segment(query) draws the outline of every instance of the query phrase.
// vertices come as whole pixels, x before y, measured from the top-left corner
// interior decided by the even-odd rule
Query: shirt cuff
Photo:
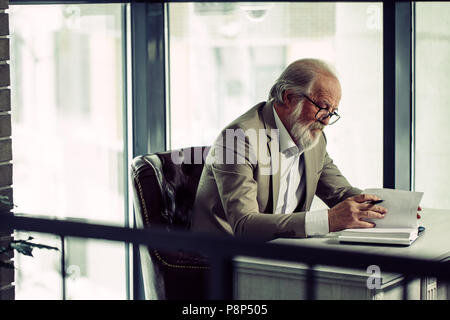
[[[319,235],[323,235],[329,233],[328,210],[329,209],[320,209],[322,210],[317,210],[309,212],[306,212],[305,219],[305,230],[306,236]]]

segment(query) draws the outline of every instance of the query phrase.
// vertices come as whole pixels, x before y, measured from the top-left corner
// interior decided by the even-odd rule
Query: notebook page
[[[378,195],[384,201],[378,205],[385,207],[388,211],[383,219],[364,219],[376,223],[376,228],[417,228],[418,224],[417,219],[417,209],[423,196],[423,192],[415,192],[391,189],[365,189],[362,193]]]

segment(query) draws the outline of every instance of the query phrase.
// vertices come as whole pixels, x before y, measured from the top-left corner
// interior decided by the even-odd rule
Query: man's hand
[[[360,194],[349,198],[348,198],[335,206],[328,211],[329,229],[330,232],[334,232],[349,228],[372,228],[376,224],[362,220],[360,218],[378,219],[382,219],[388,210],[382,206],[370,204],[365,202],[370,201],[382,200],[380,198],[374,195],[364,194]]]

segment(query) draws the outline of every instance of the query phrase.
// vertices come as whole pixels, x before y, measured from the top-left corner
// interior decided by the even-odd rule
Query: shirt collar
[[[295,154],[300,153],[300,150],[296,144],[292,139],[292,138],[279,117],[274,107],[272,107],[274,115],[276,127],[279,129],[279,143],[280,149],[279,151],[283,153],[287,152],[289,150],[290,153],[294,155]]]

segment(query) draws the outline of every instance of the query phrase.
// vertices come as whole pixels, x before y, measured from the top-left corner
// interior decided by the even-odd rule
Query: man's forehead
[[[318,75],[315,81],[314,82],[313,89],[315,89],[318,91],[336,90],[340,91],[340,83],[338,79],[332,76],[324,75]]]
[[[319,75],[314,84],[312,90],[315,95],[320,96],[324,96],[324,98],[335,100],[340,100],[341,94],[341,87],[338,79],[330,76],[325,76]]]

